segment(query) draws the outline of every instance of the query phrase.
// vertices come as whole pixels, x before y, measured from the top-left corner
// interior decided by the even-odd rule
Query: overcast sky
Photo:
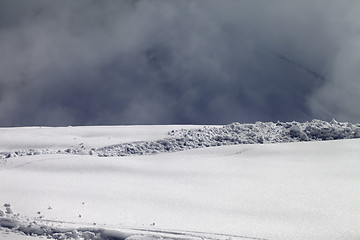
[[[216,0],[141,0],[137,1],[125,0],[0,0],[0,126],[15,126],[48,125],[52,126],[122,124],[223,124],[233,122],[278,121],[304,121],[316,118],[327,120],[334,118],[341,121],[360,122],[360,1],[356,0],[292,0],[226,0],[222,1]]]

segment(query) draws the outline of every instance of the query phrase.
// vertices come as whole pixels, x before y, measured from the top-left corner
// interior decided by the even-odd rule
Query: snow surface
[[[20,233],[16,233],[9,231],[11,230],[5,229],[2,231],[0,231],[0,239],[5,240],[44,240],[44,238],[42,236],[41,238],[37,236],[35,238],[35,236],[21,235]]]
[[[57,150],[80,146],[81,143],[92,148],[99,148],[111,145],[125,142],[142,141],[147,141],[165,138],[169,131],[184,128],[189,129],[203,127],[198,125],[153,125],[150,127],[145,125],[133,126],[84,126],[52,127],[26,127],[0,128],[0,152],[29,149],[42,149]]]
[[[44,140],[48,143],[49,133],[49,129],[43,130],[43,135],[47,134],[45,139],[39,142],[33,142],[28,140],[32,136],[29,132],[20,138],[26,140],[18,141],[29,148],[15,151],[10,150],[14,144],[7,143],[7,151],[0,152],[0,158],[8,158],[21,156],[45,154],[63,154],[96,155],[105,157],[114,156],[143,155],[156,154],[162,152],[173,152],[206,147],[242,144],[292,142],[360,138],[360,124],[340,123],[333,119],[330,123],[318,120],[303,123],[293,122],[279,122],[275,123],[269,122],[266,123],[260,122],[253,124],[247,124],[233,123],[222,127],[218,126],[211,127],[207,126],[201,127],[191,126],[192,128],[185,129],[178,125],[177,129],[173,129],[166,134],[162,131],[158,133],[160,126],[151,127],[152,132],[148,132],[144,126],[138,130],[138,127],[133,127],[134,135],[131,135],[131,127],[120,128],[116,131],[117,137],[113,138],[107,137],[109,141],[118,141],[116,144],[98,147],[100,142],[103,146],[104,142],[99,139],[103,139],[105,134],[95,127],[96,133],[89,129],[83,129],[79,128],[75,131],[60,128],[62,139],[57,141],[53,136],[51,139],[51,148],[45,148]],[[55,143],[63,144],[70,138],[72,143],[78,142],[65,149],[59,149]],[[80,137],[68,137],[75,134],[72,132],[76,132]],[[34,146],[42,146],[43,148],[37,149]],[[134,141],[134,136],[138,136],[138,140]],[[85,136],[89,136],[91,140],[87,140]],[[9,136],[9,131],[5,131]]]
[[[289,143],[225,145],[152,155],[136,155],[105,157],[94,155],[58,154],[26,156],[0,159],[0,239],[26,239],[22,234],[39,235],[60,239],[70,238],[87,239],[181,239],[319,239],[360,239],[360,139],[305,142],[297,142],[305,131],[306,127],[290,123],[284,136],[293,141]],[[113,134],[105,127],[74,127],[70,128],[32,128],[0,129],[12,133],[15,140],[0,146],[3,151],[25,148],[45,148],[50,140],[54,150],[69,147],[64,139],[82,136],[81,142],[86,142],[89,133],[89,147],[103,148],[104,142],[90,145]],[[170,127],[152,126],[126,127],[129,142],[156,141],[168,136],[178,136],[184,133],[193,138],[199,130],[179,130],[187,126]],[[247,133],[245,127],[236,124],[223,127],[210,128],[210,135],[215,131],[219,137],[228,129],[240,129],[239,134]],[[338,127],[336,136],[345,132],[356,137],[357,124]],[[124,139],[121,133],[125,127],[113,127],[118,139]],[[263,134],[265,127],[274,125],[257,123]],[[328,137],[336,131],[329,128],[325,131]],[[28,134],[21,130],[32,130]]]

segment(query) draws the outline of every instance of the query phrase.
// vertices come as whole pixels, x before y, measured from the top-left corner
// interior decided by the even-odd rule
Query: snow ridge
[[[141,141],[125,143],[87,150],[83,144],[76,148],[69,148],[65,150],[31,149],[16,151],[12,152],[0,153],[0,159],[3,159],[20,156],[47,154],[65,154],[92,155],[104,157],[117,156],[140,155],[146,155],[155,154],[163,152],[173,152],[199,148],[228,145],[248,144],[282,143],[289,142],[316,141],[342,139],[360,138],[360,124],[353,124],[345,122],[338,122],[334,119],[330,122],[315,120],[303,123],[295,122],[257,122],[253,124],[243,124],[235,122],[221,127],[205,127],[197,129],[183,129],[170,131],[167,138],[153,141]]]
[[[132,155],[155,154],[161,152],[169,152],[182,151],[197,148],[228,145],[243,144],[254,144],[275,143],[328,140],[341,139],[360,138],[360,124],[342,123],[333,120],[329,122],[318,120],[313,120],[310,122],[300,123],[295,121],[291,122],[279,122],[275,123],[269,122],[257,122],[253,124],[232,123],[219,128],[217,127],[206,127],[188,130],[187,129],[175,130],[168,133],[169,137],[155,141],[149,141],[126,143],[106,147],[94,150],[92,154],[105,157],[110,156],[123,156]]]

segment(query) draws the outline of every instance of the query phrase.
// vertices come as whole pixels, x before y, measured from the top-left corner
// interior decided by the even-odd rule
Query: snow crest
[[[226,125],[222,127],[205,127],[197,129],[187,129],[175,130],[168,133],[169,137],[155,141],[146,141],[120,144],[106,147],[94,150],[93,154],[100,156],[122,156],[133,155],[154,154],[162,152],[170,152],[181,151],[198,148],[228,145],[245,144],[281,143],[288,142],[313,141],[360,138],[360,124],[342,123],[333,120],[329,122],[318,120],[313,120],[310,122],[300,123],[295,121],[291,122],[257,122],[254,124],[248,124],[234,123]]]
[[[43,154],[65,154],[92,155],[104,157],[117,156],[140,155],[146,155],[155,154],[163,152],[173,152],[199,148],[228,145],[247,144],[282,143],[288,142],[315,141],[343,139],[360,138],[360,124],[353,124],[345,122],[338,122],[334,119],[330,122],[315,120],[303,123],[295,122],[257,122],[253,124],[243,124],[235,122],[221,127],[205,127],[197,129],[183,129],[170,131],[167,138],[153,141],[141,141],[125,143],[98,148],[91,148],[89,151],[83,144],[76,148],[72,147],[64,150],[32,149],[0,153],[0,159],[5,159],[13,157]]]

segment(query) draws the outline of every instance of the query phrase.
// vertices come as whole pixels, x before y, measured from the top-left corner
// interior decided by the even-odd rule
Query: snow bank
[[[129,143],[125,143],[92,150],[91,154],[95,154],[99,156],[121,156],[132,155],[155,154],[161,152],[172,152],[205,147],[242,144],[298,142],[303,141],[312,141],[360,138],[360,124],[342,123],[335,121],[327,122],[319,120],[313,120],[310,122],[301,123],[297,122],[279,122],[275,123],[269,122],[257,122],[254,124],[246,124],[234,123],[220,127],[205,127],[197,129],[182,129],[169,132],[169,137],[155,141],[144,141]]]
[[[71,147],[64,150],[34,149],[30,149],[0,153],[0,159],[4,159],[13,157],[46,154],[62,154],[95,155],[104,157],[113,156],[144,155],[156,154],[162,152],[174,152],[197,148],[228,145],[245,144],[255,144],[312,141],[360,138],[360,124],[353,124],[345,122],[338,122],[334,119],[330,122],[315,120],[303,123],[295,122],[257,122],[254,124],[248,124],[234,123],[226,125],[222,127],[206,127],[195,129],[179,129],[168,132],[168,137],[159,140],[127,142],[100,148],[91,148],[90,150],[81,143],[76,147]]]

